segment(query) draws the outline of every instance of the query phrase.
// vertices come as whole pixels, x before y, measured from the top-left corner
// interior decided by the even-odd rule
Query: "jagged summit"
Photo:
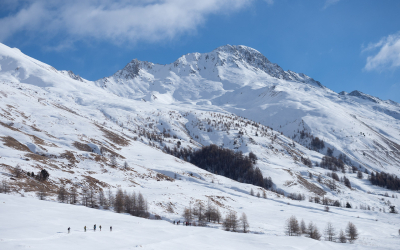
[[[347,95],[352,96],[353,96],[361,98],[367,100],[377,103],[383,102],[382,101],[382,100],[376,97],[369,95],[357,90],[355,90],[353,91]]]
[[[146,61],[141,61],[137,59],[134,59],[126,65],[122,70],[117,71],[113,76],[120,77],[127,79],[132,79],[136,77],[141,69],[151,69],[154,64]]]
[[[73,71],[69,70],[68,71],[64,70],[60,71],[59,72],[75,80],[82,82],[84,82],[84,79],[78,75],[76,75]]]
[[[277,64],[271,62],[260,52],[253,48],[242,45],[231,45],[227,44],[219,47],[208,53],[189,53],[180,57],[172,63],[164,65],[135,59],[128,63],[123,69],[116,72],[112,77],[121,80],[116,81],[133,79],[140,75],[141,71],[148,79],[148,73],[156,78],[164,77],[169,74],[177,75],[181,77],[194,77],[201,76],[206,79],[215,81],[217,79],[221,80],[222,75],[221,68],[227,69],[227,71],[231,71],[237,69],[254,72],[261,71],[275,78],[283,80],[300,82],[309,84],[318,87],[325,88],[322,84],[310,77],[302,73],[297,73],[289,70],[285,71]],[[108,80],[104,77],[103,81]]]

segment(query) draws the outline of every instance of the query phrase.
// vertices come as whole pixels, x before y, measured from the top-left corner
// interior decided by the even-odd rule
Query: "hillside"
[[[338,222],[337,226],[344,229],[348,221],[353,221],[360,229],[360,240],[356,243],[364,247],[380,245],[383,239],[388,242],[385,248],[394,249],[399,239],[394,236],[399,225],[398,216],[386,213],[389,209],[389,202],[399,208],[398,192],[371,185],[366,174],[359,180],[351,165],[363,171],[382,171],[399,175],[399,125],[397,113],[400,109],[399,104],[378,99],[359,92],[337,94],[306,75],[283,70],[255,50],[244,46],[224,46],[205,54],[187,54],[168,66],[134,60],[114,75],[94,82],[86,80],[69,71],[61,71],[27,56],[18,50],[0,44],[0,149],[0,178],[7,182],[14,194],[33,197],[43,187],[54,201],[59,187],[65,185],[68,190],[74,187],[81,193],[86,189],[116,192],[118,188],[131,192],[142,193],[148,200],[151,217],[159,216],[168,221],[181,220],[184,209],[199,202],[206,204],[210,201],[225,214],[231,210],[248,215],[252,233],[263,233],[247,237],[282,236],[285,220],[293,215],[315,222],[322,231],[328,221]],[[196,150],[211,144],[248,154],[252,151],[258,158],[256,165],[265,177],[271,177],[274,184],[271,190],[234,180],[209,172],[190,163],[190,159],[178,158],[166,153],[166,148],[172,149],[178,155],[181,150]],[[347,159],[342,171],[337,172],[338,178],[351,180],[351,188],[327,175],[333,171],[318,166],[329,148],[333,148],[333,156],[346,155]],[[315,203],[315,197],[328,198],[342,205],[349,202],[354,208],[332,207],[328,218],[322,204]],[[44,168],[51,174],[49,180],[44,182],[26,175],[26,171],[37,173]],[[326,147],[317,149],[310,144],[314,137],[322,138]],[[251,189],[257,194],[265,190],[268,200],[249,195]],[[306,200],[296,201],[282,195],[291,196],[303,194]],[[17,164],[25,172],[18,178],[14,175]],[[20,198],[9,198],[3,195],[6,202],[18,204]],[[64,205],[42,202],[37,206],[60,206]],[[87,208],[85,213],[104,213]],[[293,241],[308,242],[313,240],[302,238]],[[375,227],[387,228],[376,233]],[[174,212],[167,210],[172,205]]]

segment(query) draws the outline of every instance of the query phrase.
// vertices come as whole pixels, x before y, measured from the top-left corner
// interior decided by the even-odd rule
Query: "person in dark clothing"
[[[96,223],[94,226],[94,231],[96,231]]]
[[[99,228],[101,232],[101,224],[99,227]]]
[[[175,226],[175,221],[173,223]]]
[[[84,230],[86,233],[86,226],[84,226]]]
[[[70,227],[68,227],[68,233],[70,233]]]
[[[110,226],[110,231],[112,231],[112,226]]]

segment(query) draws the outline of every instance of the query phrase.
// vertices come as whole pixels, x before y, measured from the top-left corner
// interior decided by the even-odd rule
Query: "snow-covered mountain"
[[[400,105],[390,100],[386,101],[357,91],[337,94],[306,75],[284,70],[276,64],[271,63],[264,55],[254,49],[244,46],[235,46],[227,45],[218,48],[210,53],[195,53],[184,55],[171,64],[161,65],[133,60],[123,69],[111,76],[96,81],[97,85],[119,96],[158,103],[171,104],[184,103],[215,106],[232,113],[271,127],[305,146],[310,148],[310,138],[301,138],[300,132],[305,131],[309,134],[324,140],[326,147],[319,151],[326,155],[327,147],[334,148],[334,156],[345,155],[349,158],[349,164],[378,171],[388,171],[399,175],[400,153]]]
[[[400,205],[399,200],[390,196],[397,192],[371,185],[365,176],[360,180],[352,170],[352,165],[363,172],[382,171],[399,175],[400,151],[400,105],[390,100],[384,101],[357,91],[337,94],[309,76],[284,70],[254,49],[243,46],[222,46],[209,53],[195,53],[184,55],[171,64],[162,65],[134,60],[113,75],[96,81],[86,80],[70,71],[61,71],[27,56],[17,49],[0,44],[0,178],[7,181],[15,192],[29,196],[43,186],[53,195],[61,184],[81,190],[86,187],[96,190],[121,188],[142,193],[149,199],[151,213],[169,221],[182,219],[183,208],[198,201],[206,203],[209,199],[225,213],[230,210],[249,213],[252,231],[270,235],[283,235],[283,223],[292,214],[282,213],[285,209],[294,214],[298,212],[307,220],[313,220],[322,228],[328,220],[342,221],[355,220],[356,214],[363,219],[362,226],[363,246],[377,246],[383,237],[389,242],[385,247],[394,249],[396,238],[391,234],[374,235],[372,226],[390,204]],[[305,194],[307,200],[295,201],[267,189],[268,200],[249,196],[250,189],[263,193],[263,188],[235,181],[199,168],[180,158],[165,153],[167,147],[173,150],[199,149],[210,144],[242,152],[246,155],[252,152],[259,158],[256,165],[265,177],[271,177],[274,183],[273,189],[288,196],[292,194]],[[346,177],[351,181],[351,188],[327,175],[331,171],[318,166],[329,148],[333,150],[333,156],[340,157],[345,163],[343,171],[336,174],[342,179]],[[324,218],[323,205],[307,202],[314,197],[323,197],[360,208],[370,206],[372,210],[351,210],[333,207],[333,218]],[[16,179],[13,173],[17,164],[26,172],[36,172],[44,168],[50,172],[50,179],[45,184],[25,175]],[[379,227],[388,227],[392,232],[399,223],[397,216],[393,226],[390,215],[385,215],[384,220],[379,222]],[[269,207],[275,218],[264,217],[264,207]],[[313,143],[317,137],[324,141],[325,147],[316,147]],[[116,156],[117,165],[111,163],[111,156]],[[169,203],[173,206],[175,213],[168,212]],[[313,219],[317,209],[320,217]],[[390,197],[381,198],[387,191]]]

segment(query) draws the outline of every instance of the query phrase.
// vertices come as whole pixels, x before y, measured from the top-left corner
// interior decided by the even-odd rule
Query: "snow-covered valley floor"
[[[265,206],[265,217],[261,220],[266,221],[270,220],[275,222],[278,217],[281,221],[281,230],[277,229],[276,234],[235,233],[209,227],[196,227],[178,226],[166,221],[144,219],[123,214],[119,214],[109,211],[92,209],[77,205],[72,205],[40,200],[28,197],[0,194],[0,249],[39,249],[43,250],[52,249],[132,249],[137,247],[145,249],[303,249],[397,249],[400,244],[400,237],[395,229],[399,224],[398,215],[384,214],[377,222],[373,218],[373,212],[366,213],[359,210],[352,210],[338,209],[324,215],[317,209],[303,209],[299,206],[293,206],[285,204]],[[321,222],[331,217],[333,224],[344,227],[349,219],[356,224],[360,233],[360,239],[354,244],[344,244],[313,240],[303,236],[295,237],[284,236],[283,232],[285,219],[295,213],[299,218],[314,215],[316,224],[323,230]],[[102,225],[102,232],[98,229],[94,233],[93,224]],[[279,205],[285,212],[277,213],[272,211]],[[71,233],[67,232],[67,227],[71,227]],[[277,203],[272,200],[267,201],[272,204]],[[84,232],[84,226],[87,226],[87,232]],[[109,226],[114,227],[111,233]],[[248,213],[250,219],[252,214]]]

